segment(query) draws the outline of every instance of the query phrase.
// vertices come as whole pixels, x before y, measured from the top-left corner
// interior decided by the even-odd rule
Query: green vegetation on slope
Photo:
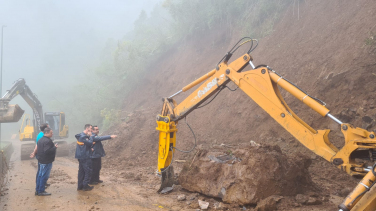
[[[288,0],[273,1],[269,0],[236,0],[232,1],[224,0],[192,0],[188,1],[182,0],[167,0],[156,6],[149,16],[143,10],[134,24],[134,30],[118,41],[109,40],[103,52],[103,56],[96,67],[87,69],[87,75],[82,82],[72,89],[70,96],[66,97],[67,119],[71,129],[80,128],[86,123],[98,124],[105,129],[119,123],[122,104],[129,93],[137,86],[148,71],[148,67],[177,43],[190,38],[198,38],[211,30],[223,28],[230,30],[241,30],[243,35],[259,38],[266,35],[272,31],[274,23],[282,12],[292,1]],[[58,107],[59,102],[50,102],[50,107]]]

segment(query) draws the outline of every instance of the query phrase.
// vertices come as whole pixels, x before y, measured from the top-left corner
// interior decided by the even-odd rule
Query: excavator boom
[[[35,120],[39,129],[41,122],[44,122],[43,115],[42,105],[37,97],[30,89],[26,84],[25,80],[21,78],[16,81],[15,82],[10,90],[8,90],[5,94],[0,100],[0,123],[11,122],[18,122],[22,116],[24,112],[18,105],[9,105],[9,102],[13,99],[18,95],[21,95],[25,101],[26,101],[33,110]]]
[[[198,108],[212,96],[219,93],[231,81],[235,84],[251,98],[275,120],[301,143],[313,152],[330,162],[343,171],[353,176],[364,176],[361,182],[339,207],[341,211],[358,210],[375,210],[376,199],[367,193],[372,188],[376,181],[375,165],[367,167],[361,159],[365,159],[364,152],[373,156],[376,152],[376,146],[375,133],[359,128],[355,128],[350,124],[342,122],[332,115],[324,102],[311,96],[303,90],[283,77],[266,65],[254,66],[250,54],[254,50],[253,43],[258,41],[248,38],[243,38],[225,55],[216,68],[185,87],[171,97],[163,99],[163,105],[161,114],[157,116],[159,136],[158,171],[162,176],[162,183],[159,192],[173,185],[173,170],[172,165],[176,142],[176,136],[178,121],[182,119],[195,109]],[[299,118],[289,107],[281,95],[279,87],[290,93],[309,107],[324,117],[328,117],[340,125],[341,130],[345,138],[345,145],[340,149],[336,148],[329,140],[328,136],[330,129],[316,130]],[[229,64],[227,63],[231,56],[239,47],[248,42],[252,42],[252,46],[247,53],[241,56]],[[201,83],[201,85],[179,104],[172,98],[192,88]],[[244,70],[248,63],[252,69]],[[243,39],[247,40],[236,47]],[[368,157],[372,162],[376,158]],[[352,208],[356,205],[361,208]]]

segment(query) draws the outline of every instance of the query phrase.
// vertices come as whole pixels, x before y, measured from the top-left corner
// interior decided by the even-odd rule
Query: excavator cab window
[[[58,112],[47,112],[49,113],[45,113],[45,120],[53,131],[54,135],[54,137],[59,135],[60,129],[59,131],[60,123],[60,113]]]

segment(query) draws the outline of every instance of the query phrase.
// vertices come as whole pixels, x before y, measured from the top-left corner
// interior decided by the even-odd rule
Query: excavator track
[[[29,160],[33,158],[30,158],[30,155],[33,151],[36,145],[34,141],[30,141],[30,143],[23,143],[21,146],[21,152],[20,159],[23,160]],[[56,143],[58,144],[58,148],[56,151],[56,156],[59,157],[64,157],[69,156],[69,152],[68,145],[67,141],[63,140],[58,140],[53,142],[56,144]]]
[[[22,160],[29,160],[33,158],[30,158],[30,154],[33,152],[36,145],[34,141],[28,141],[28,143],[26,142],[27,143],[23,143],[22,142],[21,147],[20,151],[21,149],[20,158]]]
[[[64,157],[69,156],[69,150],[67,141],[63,140],[55,140],[54,143],[59,145],[58,146],[58,147],[56,151],[56,156],[59,157]]]

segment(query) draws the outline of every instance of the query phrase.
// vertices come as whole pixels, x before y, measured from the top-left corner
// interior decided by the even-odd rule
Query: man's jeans
[[[47,164],[43,164],[39,163],[39,173],[37,179],[37,185],[36,190],[38,194],[44,192],[45,190],[45,186],[48,179],[49,178],[52,167],[52,163]]]
[[[36,189],[35,189],[37,193],[37,187],[38,177],[40,169],[40,164],[38,160],[38,169],[36,175]]]

